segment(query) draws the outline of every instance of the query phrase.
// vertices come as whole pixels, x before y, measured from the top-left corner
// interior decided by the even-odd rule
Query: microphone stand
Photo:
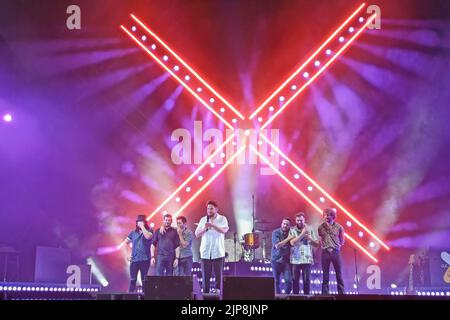
[[[234,266],[235,264],[234,269],[234,276],[238,275],[236,274],[237,268],[236,263],[237,265],[237,232],[234,232],[234,248],[235,254],[234,258],[235,260]]]
[[[354,249],[354,253],[355,269],[355,273],[356,289],[358,295],[359,293],[359,278],[358,274],[357,259],[357,254],[356,249]]]
[[[253,193],[252,196],[252,235],[255,239],[255,197]],[[254,248],[252,249],[253,253],[253,263],[256,259],[256,249]]]
[[[253,193],[252,196],[252,233],[255,233],[255,198]]]

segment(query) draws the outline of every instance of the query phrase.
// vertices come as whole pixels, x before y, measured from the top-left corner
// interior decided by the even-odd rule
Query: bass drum
[[[244,235],[244,247],[246,250],[255,249],[259,248],[260,245],[259,238],[260,235],[257,233],[248,233]]]
[[[236,262],[240,261],[243,252],[241,243],[237,242],[236,243],[236,247],[233,239],[225,239],[225,243],[226,261],[229,262]]]

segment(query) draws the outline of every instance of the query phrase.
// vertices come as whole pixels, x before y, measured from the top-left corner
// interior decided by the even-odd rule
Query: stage
[[[323,295],[297,295],[275,294],[270,300],[265,294],[265,299],[261,299],[252,292],[242,292],[237,296],[230,295],[228,299],[223,299],[223,296],[214,294],[202,295],[201,299],[195,297],[195,295],[189,298],[183,297],[176,299],[174,294],[171,299],[160,299],[154,296],[145,297],[144,293],[110,292],[106,291],[102,292],[98,286],[79,288],[67,288],[61,285],[47,284],[13,283],[0,283],[0,300],[38,300],[43,301],[47,300],[56,301],[104,300],[138,300],[159,301],[163,300],[170,301],[199,301],[203,300],[208,301],[296,301],[359,301],[368,301],[372,300],[385,301],[404,301],[408,300],[419,301],[444,300],[450,300],[450,291],[442,288],[429,288],[419,291],[413,295],[406,295],[404,291],[398,291],[383,295],[379,294]]]
[[[0,0],[0,298],[4,300],[80,300],[261,301],[427,300],[448,300],[450,296],[450,95],[450,0],[379,0],[375,2],[356,0],[110,0],[106,1]]]

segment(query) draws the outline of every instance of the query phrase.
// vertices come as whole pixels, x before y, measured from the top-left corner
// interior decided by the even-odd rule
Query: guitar
[[[450,284],[450,268],[449,266],[443,277],[443,279],[445,282],[446,283]]]

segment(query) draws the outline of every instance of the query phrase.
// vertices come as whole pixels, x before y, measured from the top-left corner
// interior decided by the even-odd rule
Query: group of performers
[[[272,232],[272,242],[271,261],[273,273],[275,278],[276,292],[281,293],[282,278],[284,279],[285,293],[299,294],[300,290],[300,274],[302,275],[303,289],[303,294],[310,294],[310,281],[311,267],[314,263],[313,252],[314,247],[321,247],[322,251],[321,259],[323,272],[322,289],[322,294],[329,294],[329,281],[330,265],[333,264],[336,275],[338,294],[344,294],[344,285],[342,275],[342,266],[340,253],[341,248],[344,244],[344,230],[342,226],[336,222],[336,218],[337,214],[335,208],[326,208],[323,212],[324,222],[320,224],[316,232],[310,225],[306,224],[306,218],[303,212],[296,214],[295,219],[295,225],[291,227],[292,222],[290,218],[285,218],[282,220],[281,227]]]
[[[168,214],[163,215],[163,225],[155,231],[148,226],[145,215],[138,215],[135,229],[127,236],[127,242],[132,244],[132,248],[130,260],[130,278],[129,292],[135,292],[138,272],[140,272],[142,279],[147,275],[150,266],[156,266],[156,276],[191,275],[193,261],[192,244],[194,237],[201,238],[200,253],[203,283],[203,292],[220,294],[222,282],[222,276],[225,254],[225,233],[229,230],[227,218],[219,214],[218,205],[215,201],[209,200],[206,205],[207,215],[201,218],[194,233],[187,226],[187,219],[183,215],[176,218],[177,228],[172,228],[172,216]],[[213,272],[215,276],[215,287],[210,289],[210,280]]]
[[[201,238],[200,254],[203,283],[203,292],[220,294],[222,287],[222,277],[225,254],[225,235],[229,229],[227,218],[219,213],[217,202],[211,200],[206,203],[206,215],[201,218],[194,233],[187,226],[187,218],[179,215],[176,219],[176,228],[172,227],[172,216],[168,214],[163,215],[163,224],[156,231],[149,227],[145,215],[138,215],[136,222],[136,228],[127,236],[127,242],[131,243],[130,270],[130,278],[129,292],[135,292],[137,278],[139,271],[143,281],[149,270],[150,266],[156,266],[156,275],[160,276],[185,275],[190,276],[193,262],[192,244],[194,237]],[[272,242],[271,261],[277,293],[282,293],[281,285],[284,281],[285,288],[283,292],[288,293],[300,294],[300,274],[302,275],[303,289],[303,294],[310,294],[310,279],[311,267],[314,262],[313,257],[313,247],[322,246],[322,265],[323,271],[322,294],[329,294],[329,275],[330,265],[333,264],[336,274],[339,295],[344,293],[344,286],[342,277],[340,251],[344,241],[344,228],[336,222],[336,209],[328,208],[323,211],[324,221],[318,228],[316,232],[310,225],[306,224],[305,214],[301,212],[295,215],[295,225],[291,227],[291,218],[283,218],[281,227],[272,232]],[[215,286],[211,289],[210,282],[213,273],[215,277]]]

